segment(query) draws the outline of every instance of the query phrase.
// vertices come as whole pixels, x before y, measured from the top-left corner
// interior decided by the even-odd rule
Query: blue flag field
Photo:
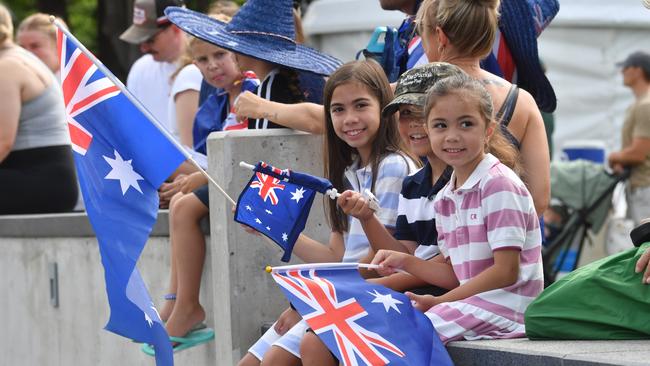
[[[102,73],[82,51],[77,41],[58,30],[58,45],[61,64],[61,79],[72,145],[82,193],[88,216],[96,235],[105,272],[106,290],[111,313],[105,329],[128,338],[153,345],[156,350],[156,363],[160,366],[173,365],[173,354],[169,338],[137,269],[136,264],[157,218],[158,206],[157,188],[186,158],[128,99],[112,81]]]
[[[262,162],[255,164],[253,175],[239,197],[235,215],[235,221],[247,225],[268,237],[285,250],[282,261],[289,261],[293,247],[299,235],[304,229],[316,192],[324,193],[333,186],[328,180],[310,175],[289,170],[281,170]]]

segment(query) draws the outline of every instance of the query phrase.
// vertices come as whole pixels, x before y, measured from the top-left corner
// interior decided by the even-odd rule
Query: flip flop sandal
[[[186,336],[182,337],[170,337],[170,341],[177,344],[172,348],[174,353],[208,342],[214,339],[214,330],[210,328],[205,328],[203,329],[189,332]],[[146,354],[151,356],[155,356],[155,351],[152,345],[144,343],[141,347],[142,352]]]

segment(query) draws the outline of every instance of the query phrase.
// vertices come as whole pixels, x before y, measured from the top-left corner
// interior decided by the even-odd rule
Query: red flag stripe
[[[91,60],[81,53],[80,52],[78,56],[72,66],[65,76],[65,78],[63,81],[62,87],[64,95],[64,100],[66,107],[70,103],[80,85],[81,81],[85,76],[87,71],[93,64]],[[62,57],[66,57],[63,54]]]
[[[70,112],[71,115],[76,111],[84,107],[89,104],[94,102],[98,99],[108,94],[115,92],[119,92],[119,87],[114,86],[107,88],[103,89],[87,97],[81,101],[75,104]]]
[[[72,123],[68,123],[68,126],[72,144],[76,145],[85,150],[87,150],[92,140],[92,136]]]

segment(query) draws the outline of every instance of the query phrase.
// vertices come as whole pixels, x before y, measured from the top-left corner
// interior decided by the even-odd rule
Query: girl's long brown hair
[[[330,111],[333,92],[338,86],[349,83],[357,83],[365,87],[371,95],[375,97],[379,103],[380,111],[393,99],[393,92],[382,68],[375,61],[369,60],[349,62],[343,65],[332,74],[327,81],[324,88],[324,106],[326,126],[326,132],[323,140],[324,174],[336,188],[340,189],[344,188],[344,174],[345,168],[352,164],[356,150],[348,145],[335,134]],[[396,153],[412,158],[405,148],[397,130],[397,123],[394,115],[383,116],[379,113],[380,124],[372,145],[370,160],[372,175],[371,190],[373,194],[379,165],[381,161],[387,154]],[[347,217],[337,205],[335,200],[328,199],[326,206],[330,225],[333,231],[344,232],[348,230],[348,224]]]

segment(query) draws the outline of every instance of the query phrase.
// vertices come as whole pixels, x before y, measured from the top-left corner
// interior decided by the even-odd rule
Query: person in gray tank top
[[[66,123],[65,110],[61,89],[53,74],[38,58],[13,43],[13,25],[7,8],[0,4],[0,108],[3,112],[0,116],[0,214],[44,213],[69,211],[73,209],[77,201],[78,193],[76,177]]]

